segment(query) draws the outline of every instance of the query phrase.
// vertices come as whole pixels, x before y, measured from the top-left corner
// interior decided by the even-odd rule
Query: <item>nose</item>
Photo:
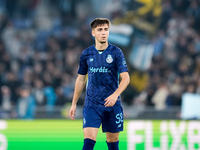
[[[105,35],[106,33],[105,29],[104,31],[103,29],[102,35]]]

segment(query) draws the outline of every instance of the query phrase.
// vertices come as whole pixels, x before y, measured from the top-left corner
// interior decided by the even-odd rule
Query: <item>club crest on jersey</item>
[[[92,58],[90,58],[89,61],[91,62],[95,59]]]
[[[113,59],[111,55],[109,53],[106,59],[107,64],[108,63],[112,63],[113,61]]]

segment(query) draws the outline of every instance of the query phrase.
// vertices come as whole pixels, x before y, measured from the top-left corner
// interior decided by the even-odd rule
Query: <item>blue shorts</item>
[[[114,133],[118,132],[123,131],[123,110],[121,105],[114,105],[113,107],[97,106],[84,106],[83,111],[83,128],[90,127],[99,128],[101,125],[102,123],[102,131],[105,132],[109,132]]]

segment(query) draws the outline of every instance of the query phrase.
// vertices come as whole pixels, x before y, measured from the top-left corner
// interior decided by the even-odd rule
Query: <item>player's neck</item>
[[[105,50],[108,46],[108,42],[103,43],[97,42],[95,44],[95,48],[98,50]]]

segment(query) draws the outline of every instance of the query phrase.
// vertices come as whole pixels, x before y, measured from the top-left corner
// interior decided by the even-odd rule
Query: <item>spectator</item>
[[[44,91],[44,85],[43,81],[39,79],[35,79],[33,83],[34,86],[33,87],[32,93],[34,98],[36,102],[37,107],[38,106],[42,106],[46,105],[46,99]]]
[[[183,84],[181,80],[181,77],[177,76],[172,84],[169,85],[169,92],[170,92],[167,98],[166,104],[167,102],[168,107],[173,106],[180,106],[181,104],[181,99],[183,91],[183,89],[182,84]]]
[[[158,110],[162,110],[166,108],[166,100],[169,93],[166,83],[163,82],[162,84],[161,82],[157,90],[153,96],[152,99],[152,101],[155,105],[155,109]]]
[[[19,118],[22,119],[32,119],[34,118],[35,110],[35,100],[31,94],[31,87],[26,85],[22,85],[20,88],[19,93],[20,96],[18,100],[17,107],[17,113]]]
[[[1,100],[2,109],[5,111],[11,111],[12,107],[12,103],[10,90],[9,87],[4,85],[4,86],[1,87],[1,98],[0,102]]]

